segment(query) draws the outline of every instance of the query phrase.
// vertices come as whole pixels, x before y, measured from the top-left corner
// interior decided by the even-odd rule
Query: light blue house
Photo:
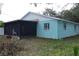
[[[37,21],[37,32],[36,36],[39,37],[46,38],[59,39],[72,36],[77,35],[79,34],[79,23],[74,22],[63,19],[58,18],[54,17],[51,17],[38,14],[36,13],[31,12],[27,13],[23,18],[22,16],[21,20],[28,21]]]

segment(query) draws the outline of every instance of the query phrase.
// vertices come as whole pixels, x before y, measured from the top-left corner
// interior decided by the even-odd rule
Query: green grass
[[[79,36],[76,36],[72,37],[66,38],[62,40],[59,40],[49,39],[37,38],[33,37],[27,38],[22,39],[17,41],[16,44],[19,46],[24,48],[24,50],[22,50],[22,51],[17,53],[17,55],[26,56],[33,56],[31,55],[36,56],[73,56],[74,54],[73,47],[75,46],[79,47]],[[1,37],[1,39],[2,39],[2,38]],[[78,54],[79,56],[79,53]]]

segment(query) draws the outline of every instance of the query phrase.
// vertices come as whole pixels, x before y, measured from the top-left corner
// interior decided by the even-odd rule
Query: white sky
[[[70,3],[69,1],[71,1],[71,3],[73,3],[73,1],[72,0],[69,0],[69,1],[66,0],[61,0],[60,2],[59,0],[0,0],[0,3],[3,3],[3,6],[2,6],[2,14],[0,15],[0,20],[3,21],[7,22],[8,21],[19,19],[24,16],[27,12],[32,11],[33,12],[39,13],[41,12],[44,11],[44,8],[48,7],[50,8],[53,7],[54,10],[56,10],[57,12],[61,11],[62,7],[69,2]],[[43,3],[38,5],[38,7],[34,7],[34,5],[30,5],[29,3],[34,3],[34,2],[37,2],[37,3]],[[53,6],[50,5],[49,6],[44,3],[51,3],[51,2],[54,3]],[[72,7],[72,4],[70,4],[65,9],[70,9]],[[58,1],[58,2],[55,1]],[[75,0],[76,1],[76,0]],[[59,2],[59,3],[58,3]]]

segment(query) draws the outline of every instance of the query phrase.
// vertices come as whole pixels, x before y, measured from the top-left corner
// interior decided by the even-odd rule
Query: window
[[[74,29],[76,32],[76,25],[74,25]]]
[[[44,25],[44,29],[47,30],[49,30],[49,23],[45,23]]]
[[[64,28],[66,31],[66,22],[64,22]]]

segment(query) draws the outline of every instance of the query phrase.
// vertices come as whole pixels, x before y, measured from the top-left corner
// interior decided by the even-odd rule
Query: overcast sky
[[[54,0],[53,2],[52,1],[53,0],[28,0],[30,1],[26,0],[0,0],[0,3],[3,3],[2,10],[2,14],[0,16],[0,20],[7,22],[8,21],[19,19],[24,16],[27,12],[32,11],[33,12],[40,13],[44,11],[44,9],[48,7],[49,8],[53,7],[54,10],[58,12],[62,10],[63,6],[64,6],[68,3],[67,0],[66,1],[65,3],[65,0],[63,1],[64,0],[60,1],[59,0],[57,1],[60,3],[54,2],[58,0]],[[72,4],[72,0],[68,0],[71,1],[71,3],[69,2],[71,4],[67,4],[69,5],[64,8],[65,9],[70,9],[71,8],[73,4]],[[34,5],[30,5],[29,3],[35,3],[33,2],[41,3],[43,4],[38,4],[37,8],[36,6],[35,8]],[[49,3],[52,2],[53,3],[53,5],[47,5],[44,3]],[[77,0],[75,0],[75,1],[76,1]],[[43,3],[43,1],[44,1],[44,2]]]

